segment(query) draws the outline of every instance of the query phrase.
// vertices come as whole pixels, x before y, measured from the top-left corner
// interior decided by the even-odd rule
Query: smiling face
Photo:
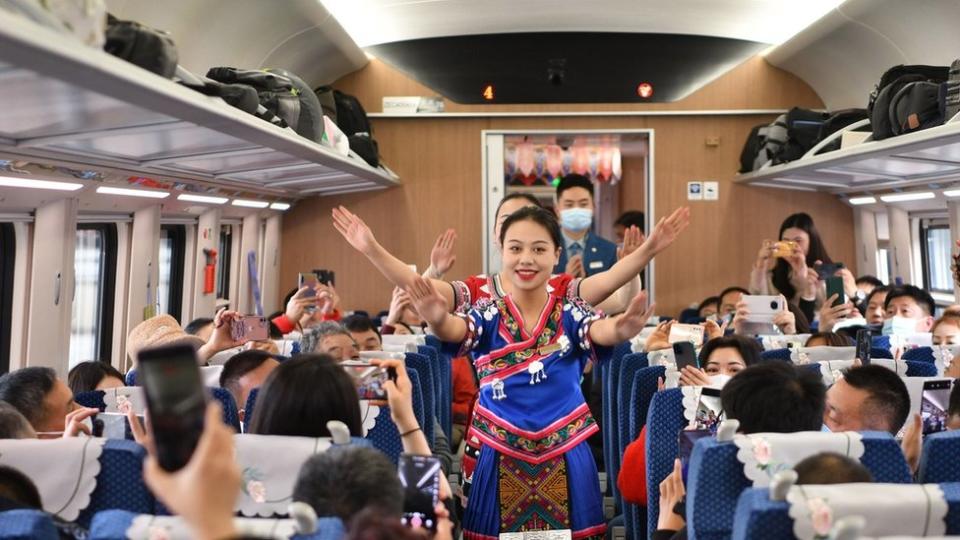
[[[720,375],[733,376],[746,368],[745,362],[738,349],[731,347],[722,347],[713,351],[708,358],[704,367],[704,371],[709,375]]]
[[[534,290],[538,288],[542,288],[550,276],[559,259],[559,249],[555,244],[550,234],[546,228],[533,220],[524,220],[513,223],[504,236],[503,265],[502,274],[508,277],[511,283],[519,290]]]

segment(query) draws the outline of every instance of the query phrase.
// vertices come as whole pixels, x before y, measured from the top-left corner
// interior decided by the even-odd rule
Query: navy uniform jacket
[[[586,276],[590,276],[597,273],[605,271],[612,267],[617,261],[616,251],[617,252],[616,244],[589,232],[585,238],[586,242],[582,253],[583,259],[583,266]],[[561,253],[559,262],[554,270],[555,274],[564,273],[568,260],[566,248]]]

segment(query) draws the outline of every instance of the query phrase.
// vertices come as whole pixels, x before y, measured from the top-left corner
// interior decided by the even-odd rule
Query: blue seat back
[[[418,352],[428,358],[434,374],[435,400],[435,414],[442,430],[449,439],[452,425],[451,368],[449,360],[440,355],[438,350],[428,345],[418,347]]]
[[[615,453],[615,467],[619,474],[622,467],[622,458],[627,445],[637,437],[631,436],[630,423],[632,410],[630,406],[631,393],[637,373],[648,365],[647,353],[632,353],[624,356],[621,362],[621,371],[620,378],[617,388],[616,400],[619,407],[616,428],[618,432],[617,437],[618,448]],[[615,494],[615,504],[623,510],[624,502],[619,492]]]
[[[77,523],[88,527],[95,513],[110,509],[120,509],[140,513],[151,513],[155,506],[155,498],[147,488],[143,480],[143,461],[146,455],[144,448],[131,440],[106,440],[100,459],[101,469],[97,477],[97,485],[91,495],[90,503],[78,516]]]
[[[223,417],[224,423],[234,428],[235,432],[240,432],[240,425],[239,416],[236,403],[231,393],[227,389],[216,387],[208,387],[208,390],[211,394],[212,398],[220,402],[223,410]]]
[[[659,485],[673,469],[673,464],[678,452],[678,435],[688,423],[684,416],[683,395],[679,387],[658,392],[653,396],[648,411],[645,453],[646,457],[647,493],[647,535],[652,536],[656,528],[659,512]]]
[[[422,397],[424,420],[420,425],[432,449],[434,442],[434,423],[437,407],[436,403],[437,399],[434,369],[428,357],[418,353],[406,353],[405,361],[408,372],[415,371],[419,379],[419,387]]]
[[[922,483],[960,482],[960,431],[948,431],[924,436],[923,449],[918,472],[918,480]]]
[[[735,512],[735,525],[732,531],[732,539],[737,540],[749,540],[761,538],[765,540],[791,540],[795,538],[793,530],[793,520],[789,515],[790,504],[785,501],[770,501],[769,490],[764,488],[751,488],[743,492],[738,501]],[[960,483],[943,483],[940,487],[948,504],[948,513],[945,520],[947,536],[960,533]]]
[[[374,428],[369,431],[364,438],[368,440],[374,447],[383,452],[396,464],[402,451],[402,442],[396,426],[391,418],[389,406],[381,406]],[[411,370],[408,374],[413,386],[413,399],[414,411],[420,426],[424,426],[424,407],[420,391],[419,377],[416,372]]]
[[[137,369],[132,369],[126,373],[125,378],[125,386],[140,386],[137,382]]]
[[[791,349],[787,348],[776,349],[766,350],[761,353],[761,360],[767,361],[768,360],[775,360],[792,362],[791,355]]]
[[[936,358],[934,354],[934,350],[930,347],[918,347],[916,348],[905,350],[901,358],[906,361],[914,361],[932,363],[936,363]]]
[[[939,374],[935,363],[918,360],[908,360],[904,362],[907,366],[906,375],[909,377],[935,377]]]
[[[743,465],[737,459],[737,446],[732,442],[719,442],[714,439],[705,439],[697,442],[689,465],[686,503],[689,538],[712,539],[729,538],[732,531],[737,501],[741,493],[753,486],[743,473]],[[912,483],[912,475],[896,440],[887,433],[875,432],[862,432],[864,452],[860,462],[873,473],[875,481],[887,483]]]
[[[0,540],[57,540],[59,536],[51,518],[47,513],[37,510],[19,509],[0,512]]]
[[[106,406],[104,399],[105,393],[103,390],[92,390],[94,391],[79,392],[73,395],[76,403],[84,407],[92,408],[96,408],[102,412],[105,410]]]
[[[618,473],[619,456],[615,455],[618,447],[618,438],[617,427],[619,407],[617,401],[617,391],[621,365],[624,357],[631,352],[631,344],[626,342],[615,346],[608,362],[601,362],[603,383],[602,390],[602,403],[603,423],[601,430],[604,448],[604,459],[608,479],[613,479],[613,482],[608,482],[609,488],[616,500],[618,496],[615,479]]]
[[[245,433],[249,432],[250,424],[252,420],[254,408],[255,408],[257,398],[260,388],[259,387],[251,389],[249,393],[244,407],[243,432]]]
[[[665,376],[665,366],[649,366],[640,369],[636,374],[631,388],[629,405],[630,411],[628,440],[623,449],[636,439],[645,425],[651,400],[658,390],[658,380]],[[636,505],[623,501],[623,510],[625,521],[626,534],[628,538],[642,538],[647,528],[647,510],[645,506]],[[624,452],[620,452],[621,460]]]
[[[118,510],[111,510],[97,514],[94,518],[90,530],[89,540],[127,540],[126,532],[132,524],[138,513]],[[340,518],[320,518],[317,522],[316,532],[309,535],[293,535],[290,540],[339,540],[344,537],[345,531]]]

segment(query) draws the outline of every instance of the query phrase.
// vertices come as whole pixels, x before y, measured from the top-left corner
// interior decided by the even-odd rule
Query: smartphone
[[[844,264],[839,262],[837,263],[833,263],[821,264],[816,267],[816,270],[818,274],[818,278],[821,280],[825,280],[829,278],[834,276],[837,271],[844,268]]]
[[[869,329],[864,328],[857,331],[856,338],[856,347],[855,358],[859,359],[862,365],[866,365],[870,364],[871,360],[872,334]]]
[[[410,528],[422,528],[434,532],[437,528],[437,520],[435,512],[435,508],[439,502],[439,496],[441,467],[438,458],[429,456],[402,454],[399,459],[398,469],[400,480],[404,490],[404,495],[402,523]]]
[[[757,322],[772,323],[774,316],[778,313],[786,310],[784,299],[780,296],[754,295],[742,295],[742,301],[746,303],[751,315],[746,319],[750,322]]]
[[[723,411],[720,396],[720,390],[716,388],[706,387],[702,388],[697,410],[695,414],[694,422],[697,430],[708,430],[715,434],[723,417]]]
[[[777,258],[786,258],[792,255],[794,251],[798,246],[796,242],[790,241],[780,241],[773,244],[773,256]]]
[[[334,271],[325,269],[315,269],[314,272],[317,276],[320,283],[330,286],[335,286],[335,275]]]
[[[319,284],[319,280],[317,274],[312,272],[304,272],[299,273],[298,286],[298,291],[304,287],[309,287],[309,290],[303,293],[302,298],[316,298],[316,290]],[[304,310],[311,314],[317,310],[316,306],[311,306]]]
[[[923,435],[945,431],[948,417],[947,413],[953,381],[949,380],[935,380],[933,381],[925,381],[923,385],[921,403],[921,414]]]
[[[253,315],[247,315],[231,322],[231,338],[235,341],[240,341],[244,342],[251,341],[263,341],[269,339],[269,322],[265,317]]]
[[[831,305],[835,307],[846,303],[846,298],[844,289],[843,278],[838,276],[831,276],[825,279],[826,285],[826,298],[829,298],[835,294],[837,295],[837,299]]]
[[[397,377],[396,371],[392,368],[384,368],[373,365],[367,362],[350,360],[342,362],[341,365],[353,378],[358,391],[358,399],[365,400],[386,401],[388,396],[384,384],[388,380],[396,381]]]
[[[693,449],[697,441],[704,438],[711,437],[715,435],[711,430],[684,430],[679,433],[678,440],[678,457],[681,463],[683,481],[685,485],[687,484],[688,468]]]
[[[175,472],[188,464],[203,431],[207,397],[203,384],[195,350],[190,345],[173,345],[143,350],[138,353],[138,378],[143,385],[147,408],[147,415],[151,426],[159,464],[166,471]]]
[[[686,324],[674,323],[671,328],[668,340],[671,344],[683,341],[688,341],[694,344],[695,348],[701,346],[704,338],[704,327],[693,324]]]
[[[694,345],[688,341],[681,341],[672,344],[677,368],[679,370],[686,366],[700,368]]]

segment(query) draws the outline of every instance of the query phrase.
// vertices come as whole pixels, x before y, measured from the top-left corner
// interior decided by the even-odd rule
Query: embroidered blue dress
[[[593,354],[589,336],[590,325],[601,317],[570,292],[566,296],[550,294],[533,331],[527,334],[519,311],[509,296],[481,300],[464,316],[468,329],[462,346],[464,352],[473,351],[480,384],[479,396],[468,437],[476,437],[481,442],[464,521],[464,535],[467,540],[496,539],[501,532],[570,529],[575,539],[600,538],[606,530],[596,466],[586,440],[599,429],[580,391],[581,374]]]

